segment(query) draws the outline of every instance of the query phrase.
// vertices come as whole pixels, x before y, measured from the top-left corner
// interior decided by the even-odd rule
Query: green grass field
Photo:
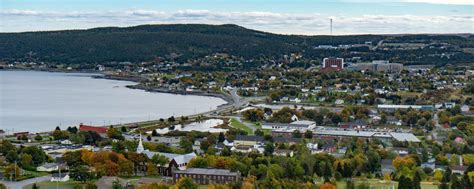
[[[363,180],[365,181],[359,180],[355,181],[356,187],[358,186],[356,185],[363,183],[364,181],[369,185],[371,189],[397,189],[398,183],[399,182],[393,181],[386,181],[374,179],[371,179],[367,180]],[[421,182],[421,188],[424,189],[438,189],[438,185],[434,184],[430,182]],[[346,182],[342,181],[338,181],[337,184],[337,188],[340,189],[345,189],[346,187]]]
[[[235,128],[241,129],[245,131],[250,135],[253,135],[254,134],[252,130],[253,129],[251,129],[244,124],[233,118],[230,121],[230,126],[234,127]]]

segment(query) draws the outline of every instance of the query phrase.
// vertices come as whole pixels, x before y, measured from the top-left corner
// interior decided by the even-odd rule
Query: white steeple
[[[141,133],[140,135],[139,142],[136,152],[140,154],[143,153],[144,149],[142,141]]]

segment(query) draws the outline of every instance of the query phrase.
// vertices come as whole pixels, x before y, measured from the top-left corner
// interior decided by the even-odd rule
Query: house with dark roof
[[[222,169],[215,169],[195,168],[190,168],[186,170],[180,170],[174,171],[173,176],[173,181],[176,182],[182,177],[187,177],[193,179],[196,183],[201,185],[216,184],[229,184],[238,182],[241,178],[240,172],[231,172],[230,170]]]
[[[453,174],[456,174],[463,175],[467,168],[466,166],[458,165],[454,165],[456,166],[452,166],[451,169]]]
[[[292,138],[286,137],[273,137],[273,142],[276,143],[284,143],[292,145],[295,144],[299,144],[303,142],[303,139],[301,138],[296,138],[290,137]]]
[[[349,129],[364,128],[368,128],[369,126],[367,122],[363,120],[359,119],[353,122],[347,122],[339,123],[340,128]]]
[[[236,135],[236,137],[234,141],[234,145],[237,146],[242,145],[251,146],[259,144],[262,144],[264,142],[264,138],[262,136],[258,136],[254,135],[255,136],[245,135]]]

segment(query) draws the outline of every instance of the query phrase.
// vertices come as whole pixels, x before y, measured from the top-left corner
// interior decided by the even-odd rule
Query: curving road
[[[51,175],[47,175],[47,176],[38,177],[24,180],[16,182],[6,181],[0,181],[2,183],[6,185],[7,189],[21,189],[29,185],[31,185],[34,183],[40,182],[47,181],[51,179]]]

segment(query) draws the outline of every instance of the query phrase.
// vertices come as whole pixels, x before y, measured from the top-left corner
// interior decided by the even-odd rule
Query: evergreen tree
[[[448,183],[449,181],[450,183],[450,179],[452,172],[450,168],[451,167],[447,167],[445,173],[444,171],[442,182]]]
[[[421,189],[420,183],[421,181],[421,176],[419,171],[416,171],[414,177],[413,176],[413,181],[412,183],[413,189]]]
[[[220,132],[218,138],[218,142],[221,143],[219,142],[224,142],[225,141],[225,137],[224,133]]]
[[[152,136],[159,136],[159,135],[156,130],[155,128],[152,132]]]
[[[451,177],[451,189],[462,189],[463,187],[459,179],[458,179],[456,175],[452,174]]]
[[[467,171],[463,176],[461,183],[462,181],[462,185],[465,189],[469,189],[474,188],[474,186],[470,180],[469,176],[467,175]]]

